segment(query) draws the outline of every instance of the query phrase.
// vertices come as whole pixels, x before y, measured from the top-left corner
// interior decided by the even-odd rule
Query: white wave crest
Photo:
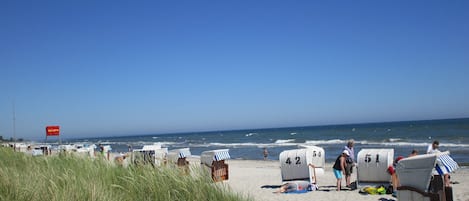
[[[228,147],[232,148],[249,147],[256,147],[260,148],[271,147],[277,147],[281,145],[276,145],[269,143],[210,143],[210,146],[215,146]]]
[[[446,143],[440,143],[440,146],[447,147],[469,147],[469,144],[462,144]]]
[[[389,142],[396,142],[402,140],[401,138],[389,138]]]
[[[213,142],[215,143],[199,144],[189,144],[191,148],[192,147],[210,147],[214,146],[225,147],[237,148],[242,147],[256,147],[260,148],[269,147],[276,147],[293,146],[297,146],[301,143],[255,143],[251,142],[241,143],[223,143]]]
[[[326,146],[330,145],[332,146],[339,145],[344,146],[347,142],[347,140],[336,139],[324,140],[308,140],[303,143],[301,142],[295,142],[295,139],[281,139],[275,140],[271,139],[270,142],[263,143],[249,142],[226,143],[220,142],[209,142],[205,143],[199,142],[193,142],[183,141],[185,142],[165,141],[158,142],[142,141],[131,142],[123,141],[103,141],[93,142],[83,141],[83,143],[88,143],[118,145],[125,145],[140,146],[158,143],[165,147],[177,146],[182,145],[192,147],[212,147],[216,146],[223,147],[230,147],[234,148],[245,147],[257,147],[261,148],[268,147],[285,147],[290,146],[311,145]],[[407,142],[402,139],[396,138],[381,141],[377,141],[359,140],[355,141],[356,145],[360,145],[381,147],[426,147],[431,143],[425,142]],[[440,147],[444,148],[469,148],[469,144],[451,143],[440,143]]]
[[[309,140],[305,141],[305,144],[313,145],[324,144],[344,144],[348,141],[337,139],[333,139],[331,140]]]
[[[420,147],[426,147],[430,144],[429,143],[423,142],[375,142],[361,141],[360,144],[368,145],[372,145],[391,146],[401,146]],[[446,143],[440,143],[440,146],[443,147],[469,147],[469,144],[464,144]]]
[[[285,139],[280,139],[275,141],[276,144],[280,144],[294,142],[295,140],[296,139],[291,139],[283,140]]]

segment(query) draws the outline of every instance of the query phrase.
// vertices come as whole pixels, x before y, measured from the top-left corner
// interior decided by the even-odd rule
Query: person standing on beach
[[[267,160],[268,154],[267,148],[264,148],[263,151],[264,160]]]
[[[439,141],[435,140],[428,148],[427,150],[427,154],[429,154],[440,153],[441,151],[439,149]],[[449,187],[451,182],[450,181],[450,177],[449,173],[443,172],[444,178],[444,182],[446,187]]]
[[[131,153],[132,151],[132,147],[129,143],[128,148],[128,152]]]
[[[335,176],[337,180],[337,191],[340,191],[341,189],[341,182],[343,175],[344,173],[345,175],[345,168],[346,158],[350,155],[348,151],[347,150],[343,150],[343,151],[337,158],[333,166],[333,171]]]
[[[439,148],[439,141],[435,140],[432,144],[428,146],[427,153],[428,154],[436,153],[440,152],[438,148]]]
[[[99,152],[100,152],[103,157],[104,155],[104,148],[102,144],[99,144]]]
[[[347,144],[344,148],[344,150],[348,151],[349,154],[347,158],[345,158],[349,160],[346,160],[345,169],[346,187],[350,188],[351,180],[351,175],[353,172],[353,167],[355,166],[354,147],[354,141],[355,140],[351,139],[349,140],[348,140]]]

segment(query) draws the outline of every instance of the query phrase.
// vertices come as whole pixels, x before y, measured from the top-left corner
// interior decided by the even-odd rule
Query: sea
[[[300,148],[305,145],[313,145],[321,147],[325,150],[326,162],[333,162],[343,149],[349,139],[353,139],[355,143],[355,155],[362,149],[377,148],[394,149],[394,156],[408,156],[414,148],[421,154],[425,154],[429,145],[435,140],[440,141],[440,151],[449,151],[454,160],[462,166],[469,166],[469,118],[455,119],[411,121],[336,125],[313,126],[235,130],[161,134],[135,135],[112,137],[69,139],[61,143],[82,143],[105,144],[111,145],[113,152],[126,152],[130,149],[139,149],[144,145],[159,143],[168,149],[189,148],[193,155],[200,155],[203,151],[219,149],[228,149],[232,159],[263,160],[263,149],[268,148],[268,160],[279,160],[279,155],[282,151]]]

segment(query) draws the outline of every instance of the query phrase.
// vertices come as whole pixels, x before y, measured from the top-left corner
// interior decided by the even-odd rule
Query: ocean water
[[[132,148],[140,148],[145,144],[161,143],[165,147],[172,149],[189,147],[193,155],[198,155],[205,150],[224,149],[230,149],[231,158],[263,160],[263,148],[267,148],[269,155],[268,160],[277,160],[281,151],[295,149],[302,145],[316,145],[325,149],[326,162],[332,162],[340,153],[348,139],[355,139],[355,155],[363,148],[393,148],[396,156],[407,156],[414,148],[421,153],[425,153],[429,144],[436,140],[440,142],[440,151],[450,151],[452,157],[461,165],[469,165],[469,118],[458,119],[414,121],[358,124],[280,128],[203,132],[146,135],[140,136],[89,138],[69,140],[65,143],[97,143],[110,144],[114,152],[127,152],[129,144]]]

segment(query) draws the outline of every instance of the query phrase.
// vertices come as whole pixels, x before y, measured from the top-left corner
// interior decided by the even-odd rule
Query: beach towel
[[[359,192],[359,193],[366,194],[375,195],[379,194],[383,195],[386,194],[386,190],[387,191],[385,187],[383,186],[376,187],[366,186],[367,187],[363,187]]]

